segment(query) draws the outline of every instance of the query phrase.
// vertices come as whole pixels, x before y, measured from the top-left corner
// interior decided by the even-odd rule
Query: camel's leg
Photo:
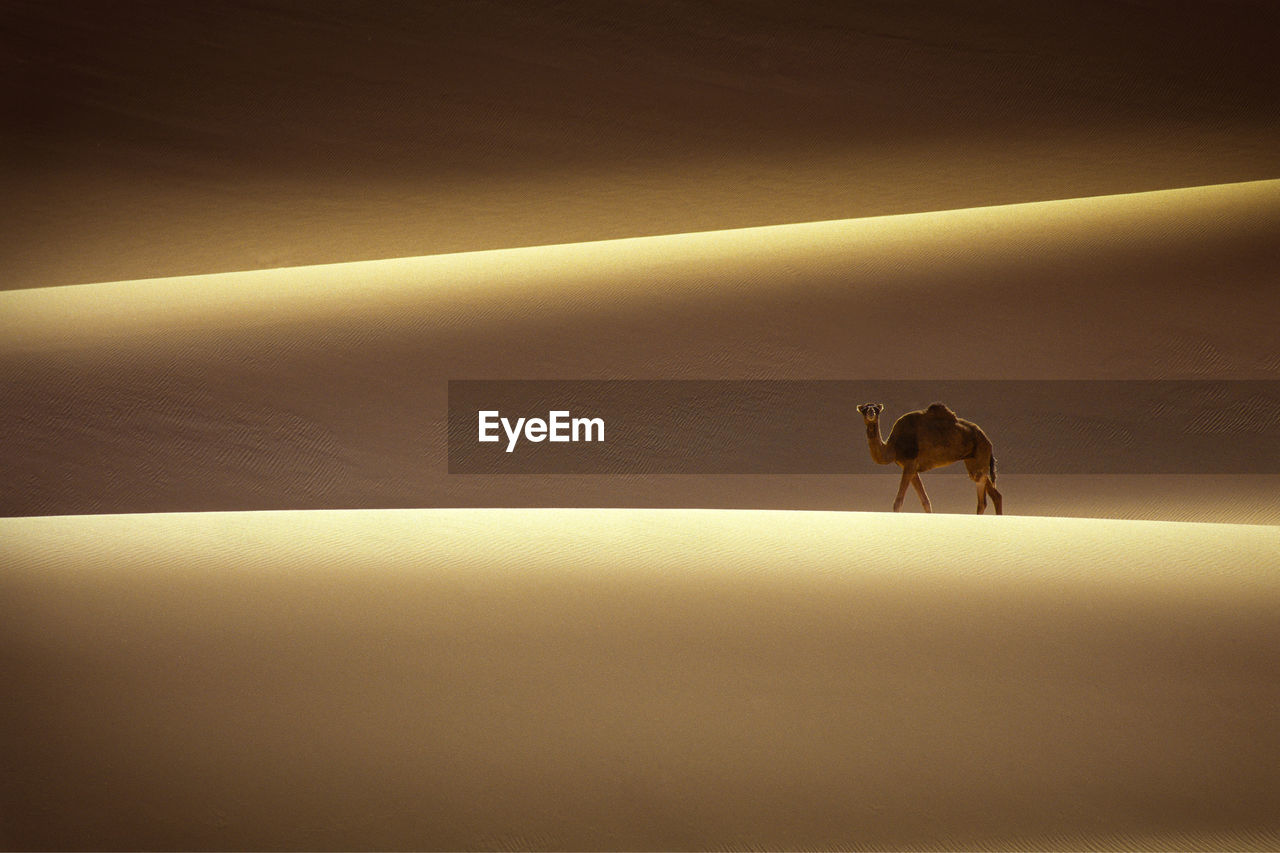
[[[1002,495],[988,479],[985,483],[985,492],[991,496],[994,506],[996,515],[1002,515]],[[985,494],[983,502],[985,503]]]
[[[977,514],[983,514],[987,505],[987,489],[989,485],[989,480],[985,477],[981,477],[977,482]]]
[[[917,465],[914,460],[902,463],[903,471],[898,491],[893,504],[893,511],[900,511],[908,487],[911,483],[917,472]]]
[[[920,477],[917,472],[912,479],[912,483],[920,499],[925,512],[931,512],[931,505]]]

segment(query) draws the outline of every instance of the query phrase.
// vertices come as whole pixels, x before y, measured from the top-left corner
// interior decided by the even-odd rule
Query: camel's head
[[[883,404],[877,403],[868,403],[857,407],[858,411],[863,417],[866,423],[871,424],[877,422],[880,414],[884,408]]]

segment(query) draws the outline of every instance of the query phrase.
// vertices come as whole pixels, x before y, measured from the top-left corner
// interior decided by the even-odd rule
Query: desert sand
[[[1280,171],[1280,124],[1274,105],[1280,74],[1273,39],[1280,13],[1268,2],[1123,3],[1081,0],[1067,10],[1050,6],[791,2],[654,4],[576,0],[557,4],[312,0],[226,1],[210,9],[125,0],[118,3],[11,3],[0,45],[6,64],[0,94],[13,120],[0,124],[0,179],[8,201],[0,210],[1,289],[257,269],[964,208],[1276,178]]]
[[[1260,525],[798,511],[463,509],[116,515],[0,519],[6,554],[0,581],[6,661],[6,844],[17,848],[174,849],[1273,849],[1280,841],[1280,741],[1276,734],[1280,527]]]
[[[1280,184],[1264,182],[1092,199],[302,268],[21,290],[0,294],[7,454],[0,589],[5,656],[5,846],[50,849],[1273,849],[1280,841],[1277,642],[1280,566],[1275,474],[1204,474],[1208,460],[1187,459],[1185,473],[1140,473],[1170,448],[1135,447],[1135,473],[1063,474],[1091,446],[1087,420],[1054,419],[1020,445],[1000,442],[1000,423],[984,422],[1009,473],[1000,477],[1009,515],[973,517],[971,484],[951,470],[926,474],[936,513],[886,513],[897,475],[871,464],[853,476],[465,476],[446,473],[444,430],[447,379],[581,377],[922,379],[1276,379],[1272,324]],[[1266,402],[1205,419],[1218,430],[1275,431]]]
[[[0,40],[0,437],[0,847],[7,849],[761,849],[1274,850],[1280,847],[1280,621],[1280,349],[1280,132],[1275,7],[1266,3],[1074,3],[1070,10],[944,4],[227,2],[207,7],[135,2],[6,5]],[[858,464],[835,473],[450,475],[446,423],[450,379],[831,380],[845,390],[826,415]],[[994,441],[1007,515],[973,517],[973,487],[955,467],[925,474],[935,513],[889,513],[898,472],[872,464],[853,406],[883,394],[888,418],[935,400],[934,383]],[[963,384],[1083,382],[1060,405],[1019,412]],[[1250,384],[1242,394],[1172,393],[1181,381]],[[1115,381],[1152,384],[1129,409]]]
[[[496,506],[659,506],[883,510],[891,501],[896,475],[869,462],[851,476],[455,476],[447,473],[445,424],[448,379],[850,379],[848,435],[832,439],[864,447],[856,381],[907,380],[1265,380],[1280,378],[1273,333],[1280,297],[1273,278],[1280,267],[1280,180],[942,212],[307,267],[0,292],[0,425],[12,452],[0,499],[3,515],[218,510]],[[1226,479],[1202,441],[1191,454],[1175,434],[1152,446],[1144,429],[1145,407],[1100,422],[1086,402],[1067,411],[1045,410],[1010,445],[988,411],[955,399],[944,401],[989,430],[1008,482],[1008,512],[1277,523],[1275,457],[1259,456],[1257,472]],[[1272,390],[1229,412],[1208,403],[1200,438],[1223,442],[1274,435],[1280,430],[1280,396]],[[1133,451],[1126,494],[1070,476],[1095,472],[1090,455],[1099,442],[1119,442]],[[1038,479],[1022,502],[1015,477],[1068,477],[1059,483]],[[1186,475],[1213,474],[1202,500]],[[969,512],[968,495],[938,508]],[[1166,405],[1205,408],[1206,400],[1172,400]]]

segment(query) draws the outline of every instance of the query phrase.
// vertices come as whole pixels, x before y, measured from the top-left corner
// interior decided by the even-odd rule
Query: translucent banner
[[[991,440],[1001,473],[1166,474],[1280,473],[1280,381],[1122,380],[1091,381],[743,380],[455,380],[449,382],[449,472],[453,474],[662,473],[713,474],[850,474],[875,472],[868,446],[868,428],[857,408],[862,403],[883,403],[879,438],[888,440],[897,417],[939,402],[980,427]]]

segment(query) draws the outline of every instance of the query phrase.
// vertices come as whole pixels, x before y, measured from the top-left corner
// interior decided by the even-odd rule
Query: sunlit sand
[[[463,378],[1128,379],[1277,379],[1280,370],[1274,351],[1274,236],[1280,226],[1280,181],[1267,181],[1116,196],[321,266],[0,292],[0,421],[15,467],[0,488],[2,514],[367,507],[530,506],[675,506],[887,510],[894,484],[867,477],[458,477],[447,474],[444,443],[448,380]],[[1276,523],[1275,474],[1216,480],[1201,501],[1194,485],[1162,475],[1130,478],[1128,495],[1077,480],[1038,484],[1034,502],[1006,490],[1007,512]],[[1023,453],[987,421],[1005,476],[1036,475],[1018,464],[1032,453],[1059,460],[1059,471],[1089,464],[1052,418]],[[937,501],[942,512],[972,511],[967,499]],[[962,399],[948,401],[962,416],[982,420]],[[1272,429],[1265,407],[1248,428]],[[861,424],[849,424],[849,440],[862,445]],[[1123,429],[1140,437],[1142,411]],[[1087,427],[1088,408],[1065,413]],[[945,474],[930,480],[945,494]]]
[[[934,514],[849,511],[888,509],[897,478],[872,464],[854,476],[449,476],[444,438],[447,379],[465,377],[1274,379],[1274,230],[1280,219],[1276,181],[1106,198],[339,265],[0,292],[1,425],[10,449],[0,525],[0,629],[4,634],[7,845],[19,848],[600,849],[1273,849],[1280,844],[1275,613],[1280,605],[1278,475],[1019,474],[1018,453],[984,417],[1001,460],[1005,515],[974,517],[972,485],[956,469],[927,474]],[[1048,421],[1034,452],[1051,455],[1060,436]]]
[[[1070,15],[911,3],[232,3],[7,5],[0,182],[0,850],[1280,850],[1280,347],[1280,183],[1273,11],[1266,3],[1076,3]],[[458,439],[458,410],[494,409],[485,380],[677,380],[677,394],[648,406],[633,382],[599,413],[600,438],[641,423],[640,457],[605,441],[572,445],[576,473],[514,473]],[[936,467],[893,514],[898,468],[865,437],[858,403],[883,403],[885,423],[938,401],[981,427],[999,464],[976,464],[977,442],[933,442]],[[499,407],[525,429],[511,455],[552,445],[559,393],[523,382]],[[695,395],[679,379],[807,382],[808,394]],[[1002,514],[978,516],[965,462],[997,476]]]
[[[486,509],[88,516],[1,519],[0,623],[6,635],[10,779],[20,780],[8,840],[19,847],[105,847],[332,848],[769,849],[1018,849],[1146,846],[1262,849],[1275,847],[1280,744],[1275,734],[1279,527],[1124,521],[761,511]]]

